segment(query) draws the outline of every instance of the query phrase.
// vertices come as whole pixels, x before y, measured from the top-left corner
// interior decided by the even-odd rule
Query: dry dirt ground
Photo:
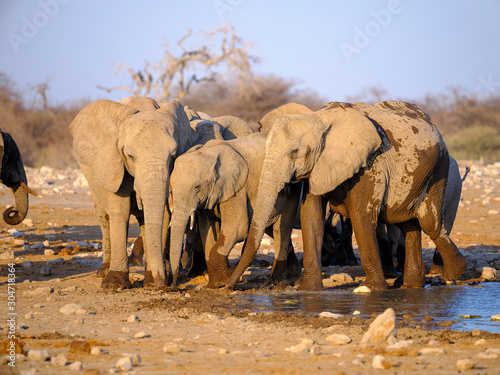
[[[30,185],[40,190],[45,198],[32,198],[28,220],[16,228],[25,235],[15,234],[2,222],[0,228],[0,353],[8,352],[8,334],[15,334],[25,354],[16,356],[15,362],[1,354],[0,374],[104,374],[118,372],[118,361],[128,355],[134,366],[122,368],[136,374],[367,374],[379,372],[390,374],[462,373],[481,374],[500,374],[500,335],[481,331],[465,332],[454,331],[453,326],[432,330],[407,315],[398,320],[396,340],[401,343],[400,348],[390,349],[387,342],[375,345],[360,345],[361,338],[375,318],[350,315],[339,318],[323,318],[316,314],[275,312],[263,307],[239,307],[240,296],[262,294],[269,268],[263,260],[247,274],[237,290],[207,290],[205,277],[185,281],[178,291],[153,291],[140,287],[143,267],[131,267],[132,289],[118,292],[102,290],[95,272],[100,264],[100,233],[88,189],[80,183],[72,184],[79,177],[78,172],[45,170],[45,176],[35,169],[28,172]],[[499,167],[474,167],[466,181],[452,237],[465,256],[482,245],[494,264],[500,265],[500,185]],[[353,341],[342,346],[326,339],[336,332],[348,335]],[[478,260],[469,262],[469,268],[461,283],[477,277]],[[354,289],[363,279],[362,269],[353,270],[354,283],[334,287]],[[13,203],[11,193],[4,188],[0,193],[0,206]],[[458,370],[457,361],[467,359],[473,361],[475,369]],[[261,261],[272,255],[272,246],[262,245]],[[372,363],[376,355],[383,355],[382,369],[373,369]],[[79,309],[69,314],[59,310],[70,304],[77,304]],[[131,223],[130,245],[138,234],[137,224]],[[432,246],[424,237],[423,243],[428,263]],[[297,253],[301,251],[300,231],[293,236]],[[15,284],[9,279],[9,264],[15,264]],[[48,355],[52,360],[35,360],[34,354]],[[41,275],[42,266],[50,268],[50,275]],[[85,341],[76,350],[73,341]],[[406,313],[393,307],[399,317]],[[237,257],[239,247],[233,251],[233,259]],[[298,293],[290,286],[288,293]]]

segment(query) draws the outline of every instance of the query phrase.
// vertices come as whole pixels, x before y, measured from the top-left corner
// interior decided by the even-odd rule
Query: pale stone
[[[105,353],[104,352],[100,347],[94,346],[92,347],[91,348],[91,352],[89,352],[93,355],[97,355]]]
[[[396,337],[396,318],[394,310],[392,308],[388,308],[384,313],[380,315],[373,321],[368,330],[362,337],[361,344],[371,344],[386,341],[388,337],[392,335]]]
[[[68,362],[66,357],[64,353],[60,353],[60,354],[56,356],[51,358],[51,365],[57,367],[62,367],[66,366],[67,362]]]
[[[483,267],[481,275],[481,279],[482,278],[486,280],[495,280],[497,277],[497,271],[495,268],[491,267]]]
[[[313,339],[305,338],[301,340],[301,343],[307,345],[310,349],[315,343],[315,341]]]
[[[218,350],[218,354],[223,355],[228,354],[229,352],[227,349],[221,348]]]
[[[320,318],[330,318],[337,319],[342,318],[345,316],[341,314],[339,314],[328,312],[321,312],[319,315]]]
[[[75,304],[68,304],[59,309],[59,312],[65,315],[77,314],[82,315],[86,313],[86,310],[81,308],[79,305]]]
[[[135,314],[130,315],[127,319],[127,322],[136,322],[140,321],[139,317]]]
[[[484,345],[486,344],[486,340],[484,339],[481,339],[477,340],[474,344],[474,345],[479,346]]]
[[[47,351],[45,350],[29,350],[28,353],[28,359],[34,361],[45,361],[49,360],[50,357]]]
[[[354,280],[349,274],[345,273],[340,273],[338,274],[334,274],[330,276],[330,279],[335,282],[346,284],[353,283],[354,281]]]
[[[75,361],[69,365],[69,369],[72,371],[83,371],[83,367],[82,362],[78,361]]]
[[[420,354],[435,354],[437,355],[446,354],[446,352],[444,349],[440,348],[422,348],[420,352]]]
[[[461,359],[456,361],[456,368],[459,370],[464,370],[473,369],[475,368],[477,364],[473,361],[469,359]]]
[[[55,253],[55,251],[51,249],[45,249],[44,251],[44,255],[47,256],[53,256]]]
[[[369,289],[367,286],[362,286],[355,288],[353,291],[353,293],[357,293],[355,294],[362,293],[371,293],[370,287]]]
[[[147,336],[145,332],[139,332],[135,334],[134,337],[135,338],[145,338]]]
[[[309,348],[307,344],[302,343],[295,346],[289,347],[291,348],[286,348],[285,350],[290,352],[293,354],[307,353],[309,352]]]
[[[390,364],[384,356],[380,355],[376,355],[373,359],[372,364],[372,368],[377,369],[387,369],[391,368],[391,365]]]
[[[500,314],[498,314],[491,316],[490,320],[491,319],[493,321],[500,321]]]
[[[174,354],[179,353],[181,352],[181,348],[178,344],[170,343],[168,344],[166,344],[163,348],[163,352],[170,354]]]
[[[118,360],[115,366],[118,370],[123,372],[130,371],[133,369],[132,359],[128,356],[127,356]]]
[[[348,344],[352,342],[352,338],[344,334],[333,334],[326,337],[326,341],[335,345],[344,345]]]

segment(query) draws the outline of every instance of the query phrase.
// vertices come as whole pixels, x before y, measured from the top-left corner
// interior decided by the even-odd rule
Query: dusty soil
[[[410,340],[409,345],[396,350],[389,350],[387,342],[376,345],[360,345],[361,338],[375,317],[346,316],[342,318],[322,318],[315,314],[271,312],[266,307],[242,308],[238,305],[239,295],[262,293],[269,270],[265,261],[272,253],[272,246],[262,245],[260,260],[235,291],[205,289],[206,280],[204,276],[184,281],[178,291],[154,291],[141,288],[143,267],[131,267],[132,289],[118,292],[102,290],[95,272],[100,264],[100,233],[88,188],[76,186],[71,193],[51,193],[42,198],[32,198],[28,218],[32,219],[33,225],[20,224],[17,229],[25,233],[19,239],[31,246],[31,250],[23,250],[23,244],[15,241],[6,224],[0,224],[0,315],[0,341],[4,342],[12,329],[6,319],[15,316],[15,333],[25,351],[46,350],[52,359],[64,352],[68,365],[56,368],[50,361],[35,361],[18,355],[13,369],[4,361],[0,363],[0,374],[12,374],[30,370],[33,374],[74,373],[102,374],[117,371],[115,365],[123,356],[139,354],[141,361],[130,373],[151,374],[242,374],[364,374],[382,371],[389,374],[458,373],[457,360],[470,359],[475,363],[475,369],[461,372],[480,374],[500,374],[500,335],[486,332],[456,332],[452,327],[431,330],[407,316],[398,321],[396,341]],[[479,173],[468,178],[470,182],[465,185],[452,238],[464,254],[480,245],[487,245],[493,253],[500,253],[499,217],[500,201],[499,177],[483,178]],[[75,340],[88,342],[91,347],[100,347],[99,353],[90,354],[84,351],[70,352],[70,344]],[[8,305],[9,265],[15,263],[15,305]],[[326,338],[335,332],[351,336],[353,342],[343,345],[331,344]],[[78,304],[81,310],[68,316],[58,311],[67,304]],[[372,369],[373,358],[379,354],[385,357],[385,370]],[[481,281],[472,268],[458,282]],[[5,206],[13,201],[6,189],[0,191],[0,205]],[[354,289],[364,278],[362,273],[353,275],[355,283],[338,287]],[[129,240],[131,244],[138,234],[137,224],[132,221]],[[301,251],[300,231],[293,236],[297,252]],[[305,350],[291,349],[304,339],[308,339]],[[430,257],[432,245],[425,237],[422,243]],[[51,275],[43,276],[39,272],[43,266],[50,267]],[[233,251],[232,259],[237,259],[239,247]],[[37,250],[36,243],[50,241]],[[26,261],[32,261],[34,266],[26,268]],[[406,313],[395,308],[398,317]],[[59,258],[65,260],[48,263]]]

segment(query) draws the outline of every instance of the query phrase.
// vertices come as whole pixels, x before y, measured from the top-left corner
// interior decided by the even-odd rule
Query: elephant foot
[[[307,277],[307,275],[305,275],[298,289],[298,290],[305,291],[321,291],[323,290],[323,286],[321,276],[317,277]]]
[[[360,285],[368,287],[370,290],[375,291],[380,290],[384,290],[388,289],[388,285],[384,278],[383,277],[377,278],[372,277],[372,278],[367,277],[363,283]]]
[[[98,277],[105,278],[108,273],[110,267],[110,263],[103,263],[99,268],[96,273]]]
[[[301,277],[302,273],[302,268],[300,263],[295,254],[296,253],[292,253],[288,255],[287,260],[287,264],[286,277],[292,285],[294,283]]]
[[[465,258],[459,252],[458,254],[450,266],[450,261],[447,261],[443,267],[443,271],[442,280],[445,281],[453,281],[459,278],[466,269],[466,263]]]
[[[274,264],[270,278],[268,284],[271,285],[277,285],[285,280],[286,280],[287,272],[287,261],[283,260],[277,260]]]
[[[208,270],[209,280],[207,287],[212,289],[219,288],[226,286],[234,271],[234,268],[230,268],[228,265],[228,260],[227,256],[222,255],[217,252],[211,252],[207,266]]]
[[[193,254],[191,266],[187,274],[188,278],[192,278],[203,275],[207,270],[207,264],[205,258],[204,253],[200,251],[194,251]]]
[[[118,271],[114,271],[110,270],[104,279],[101,284],[101,287],[105,289],[131,289],[131,284],[128,276],[128,272]]]
[[[417,275],[413,276],[404,274],[406,275],[403,275],[403,285],[400,287],[404,289],[415,288],[423,288],[425,285],[425,276],[423,275]]]
[[[145,273],[145,277],[143,281],[143,287],[146,288],[150,289],[154,288],[155,284],[154,283],[154,279],[151,271],[146,271]]]
[[[227,269],[214,275],[209,274],[209,281],[207,285],[207,288],[215,289],[225,287],[227,284],[234,270],[234,268],[232,268],[228,267]]]

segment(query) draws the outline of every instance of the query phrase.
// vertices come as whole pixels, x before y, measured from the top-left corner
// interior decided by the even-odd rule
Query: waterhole
[[[458,331],[470,331],[477,329],[493,333],[500,333],[500,321],[492,321],[490,317],[500,313],[500,282],[491,282],[474,285],[460,286],[429,286],[419,289],[397,289],[375,292],[368,294],[354,294],[351,288],[343,289],[335,288],[326,290],[322,292],[300,292],[262,293],[255,295],[243,295],[237,297],[239,306],[257,312],[269,311],[274,312],[284,312],[308,314],[318,314],[322,312],[329,312],[345,315],[352,315],[357,311],[359,317],[368,319],[373,313],[380,314],[390,307],[394,309],[398,320],[405,320],[409,325],[421,326],[428,329],[448,328]]]

